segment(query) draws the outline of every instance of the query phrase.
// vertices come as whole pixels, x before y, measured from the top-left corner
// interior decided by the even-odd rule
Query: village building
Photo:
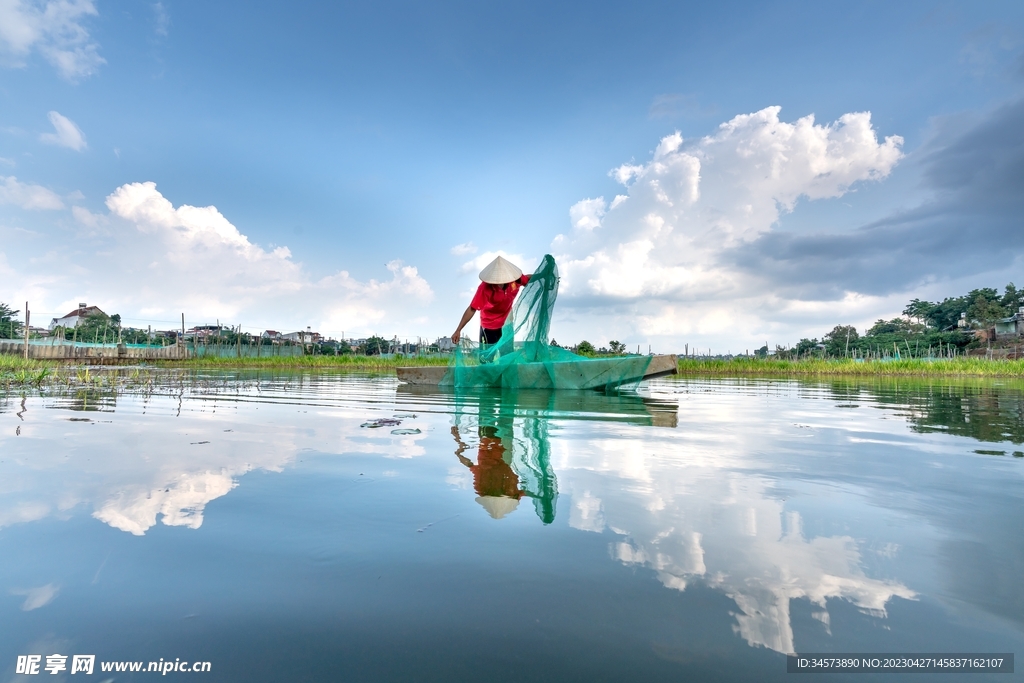
[[[279,339],[283,341],[288,341],[305,344],[312,343],[319,343],[321,339],[321,334],[317,332],[313,332],[306,330],[308,331],[299,331],[280,335]]]
[[[199,341],[206,341],[211,337],[219,336],[224,327],[220,325],[198,325],[186,331],[184,338]]]
[[[1017,314],[997,321],[996,320],[994,332],[996,337],[1018,336],[1024,334],[1024,307],[1020,307]]]
[[[53,318],[47,328],[51,331],[57,327],[71,328],[76,327],[83,319],[92,315],[100,315],[107,316],[98,306],[89,306],[85,303],[79,303],[78,308],[71,312],[60,318]]]

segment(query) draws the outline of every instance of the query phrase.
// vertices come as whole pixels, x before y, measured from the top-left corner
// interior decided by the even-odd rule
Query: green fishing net
[[[510,389],[593,389],[613,390],[640,381],[651,361],[651,356],[585,357],[551,344],[549,338],[552,315],[557,296],[559,279],[556,263],[552,255],[546,255],[516,299],[498,342],[492,345],[479,345],[464,337],[455,349],[441,385],[462,388],[492,387]]]

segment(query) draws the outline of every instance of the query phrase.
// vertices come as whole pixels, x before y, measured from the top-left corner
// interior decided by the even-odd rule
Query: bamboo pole
[[[24,347],[23,352],[25,360],[28,360],[29,356],[30,313],[28,300],[26,301],[25,308],[25,319],[24,342]]]

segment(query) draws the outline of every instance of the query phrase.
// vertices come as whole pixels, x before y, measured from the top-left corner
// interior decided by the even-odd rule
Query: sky
[[[558,261],[562,280],[551,333],[559,343],[620,341],[643,350],[737,352],[821,336],[840,323],[866,328],[877,319],[897,317],[911,298],[939,300],[977,287],[1024,283],[1024,4],[1018,2],[706,3],[377,2],[210,3],[89,0],[0,0],[0,301],[20,310],[28,300],[36,326],[84,302],[121,315],[126,325],[162,329],[220,322],[254,332],[311,328],[336,337],[436,338],[453,332],[486,263],[501,253],[529,272],[547,252]]]

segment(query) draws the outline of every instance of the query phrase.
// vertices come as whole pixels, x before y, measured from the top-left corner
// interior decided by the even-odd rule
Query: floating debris
[[[416,418],[417,416],[416,414],[410,413],[397,413],[393,416],[396,418]]]
[[[76,422],[92,422],[92,420],[88,418],[69,418],[69,421]]]
[[[191,442],[190,445],[197,445],[208,444],[211,442],[209,441],[200,441],[198,442]]]
[[[399,428],[391,431],[391,435],[409,435],[420,434],[421,430],[417,428]]]
[[[442,522],[457,518],[460,515],[458,514],[437,521],[429,523],[422,527],[416,530],[417,533],[422,533],[427,530],[431,527]]]
[[[388,426],[397,426],[401,424],[401,420],[392,418],[381,418],[369,421],[359,425],[364,428],[378,428]]]

